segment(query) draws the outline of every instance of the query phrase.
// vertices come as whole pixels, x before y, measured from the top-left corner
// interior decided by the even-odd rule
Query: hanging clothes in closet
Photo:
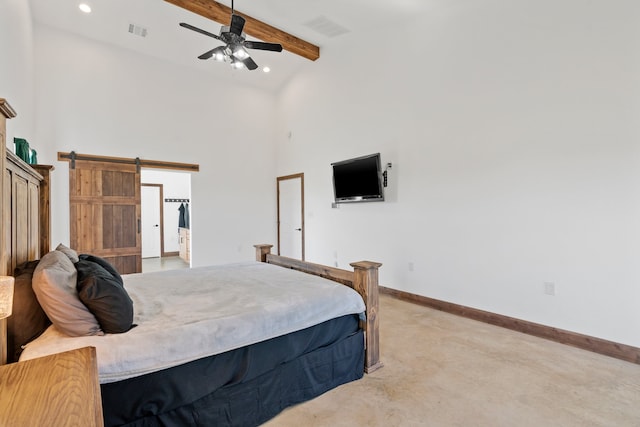
[[[189,204],[187,203],[181,203],[180,207],[178,208],[179,212],[179,227],[182,228],[189,228]]]

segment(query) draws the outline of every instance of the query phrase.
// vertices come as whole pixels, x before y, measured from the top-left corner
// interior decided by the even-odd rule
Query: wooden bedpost
[[[370,261],[362,261],[350,263],[355,271],[351,271],[272,254],[270,252],[273,245],[269,244],[256,244],[256,261],[268,263],[318,276],[335,281],[350,287],[360,294],[366,306],[366,321],[360,323],[365,335],[365,359],[364,368],[366,373],[370,373],[384,366],[380,360],[378,311],[379,305],[378,276],[378,269],[383,264]]]
[[[261,262],[266,262],[266,258],[267,254],[270,254],[271,248],[274,246],[270,244],[257,244],[253,246],[256,248],[256,261]]]
[[[379,359],[379,328],[378,309],[379,305],[378,282],[378,269],[383,264],[369,261],[361,261],[349,264],[354,268],[354,275],[353,288],[363,297],[366,307],[366,320],[365,337],[366,341],[365,364],[365,372],[370,373],[384,366]]]

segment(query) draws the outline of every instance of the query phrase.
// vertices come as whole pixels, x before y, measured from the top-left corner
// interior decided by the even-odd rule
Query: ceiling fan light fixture
[[[244,63],[243,62],[238,60],[232,59],[231,64],[232,68],[237,69],[241,69],[245,67]]]
[[[242,45],[238,44],[231,47],[232,53],[235,58],[242,60],[248,57],[249,57],[249,53],[246,50]]]

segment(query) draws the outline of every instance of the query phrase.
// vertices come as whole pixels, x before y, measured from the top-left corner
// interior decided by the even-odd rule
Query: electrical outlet
[[[555,283],[551,282],[545,282],[544,285],[544,292],[546,295],[555,296],[556,291],[555,287]]]
[[[408,265],[408,271],[413,272],[414,270],[414,264],[413,262],[409,262]]]

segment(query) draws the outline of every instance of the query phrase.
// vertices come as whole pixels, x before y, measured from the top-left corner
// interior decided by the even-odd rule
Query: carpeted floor
[[[380,308],[381,342],[381,360],[386,366],[360,380],[338,387],[311,401],[288,409],[264,425],[269,427],[292,426],[451,426],[530,427],[640,426],[640,366],[505,329],[466,319],[381,295]]]

